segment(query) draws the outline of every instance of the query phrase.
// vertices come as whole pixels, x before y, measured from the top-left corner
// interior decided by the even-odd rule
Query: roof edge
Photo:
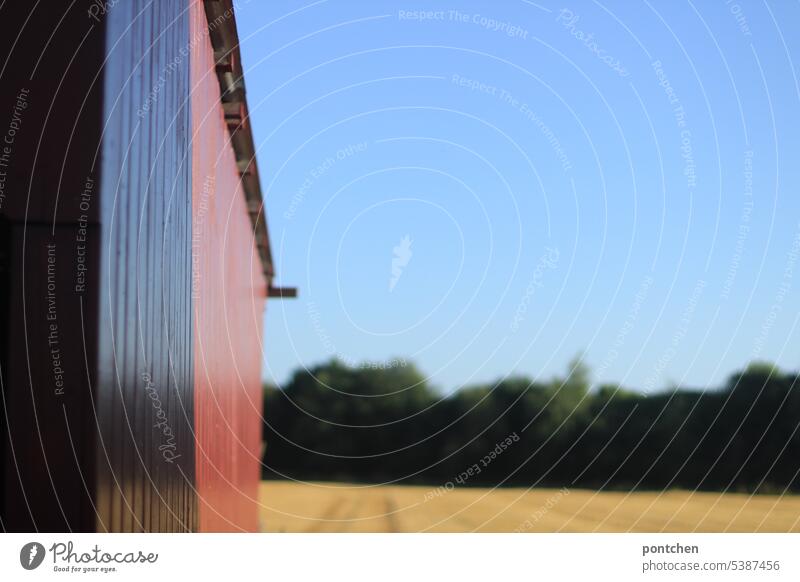
[[[254,236],[268,285],[271,289],[275,274],[256,156],[256,149],[250,125],[250,120],[245,88],[244,74],[241,64],[234,0],[203,0],[210,41],[214,52],[215,68],[220,87],[221,102],[245,197],[247,208],[253,227]]]

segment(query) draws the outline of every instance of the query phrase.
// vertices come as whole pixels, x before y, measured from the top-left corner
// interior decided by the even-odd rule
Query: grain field
[[[419,486],[371,486],[322,483],[263,482],[260,491],[262,530],[269,532],[626,532],[800,532],[800,496],[752,496],[745,494],[694,493],[689,491],[645,492],[632,493],[558,489],[485,489],[473,488],[448,490]]]

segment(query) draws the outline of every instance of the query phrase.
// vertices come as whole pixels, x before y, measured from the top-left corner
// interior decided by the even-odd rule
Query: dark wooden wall
[[[101,87],[98,77],[103,57],[104,33],[103,24],[88,17],[89,1],[41,3],[5,2],[0,9],[0,158],[0,175],[4,197],[0,197],[0,459],[0,528],[15,531],[91,531],[95,528],[93,463],[94,421],[91,398],[96,348],[96,292],[98,235],[96,194],[97,168],[93,163],[99,143]],[[85,287],[81,288],[77,269],[84,268]]]
[[[97,529],[116,531],[188,531],[196,529],[196,501],[194,493],[193,378],[193,334],[191,300],[191,181],[189,75],[189,2],[128,0],[115,4],[106,19],[107,37],[103,118],[105,126],[101,160],[102,228],[97,394],[99,426],[97,493]]]

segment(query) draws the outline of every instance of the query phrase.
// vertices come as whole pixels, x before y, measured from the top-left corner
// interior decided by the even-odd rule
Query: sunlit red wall
[[[191,40],[192,190],[193,206],[192,267],[196,453],[196,481],[199,531],[256,531],[258,527],[258,486],[260,475],[261,422],[261,331],[266,293],[266,281],[258,253],[220,100],[220,90],[214,67],[213,51],[206,32],[208,27],[202,1],[191,0]]]

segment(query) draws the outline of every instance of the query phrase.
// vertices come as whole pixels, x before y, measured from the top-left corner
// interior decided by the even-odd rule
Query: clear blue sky
[[[513,373],[547,378],[562,371],[571,357],[582,350],[598,381],[616,381],[639,389],[658,390],[674,382],[689,386],[715,385],[752,359],[766,359],[796,369],[800,304],[800,88],[798,84],[800,3],[792,2],[609,2],[535,3],[522,0],[471,2],[258,1],[240,2],[238,18],[248,94],[279,282],[300,287],[298,301],[269,301],[266,318],[265,378],[280,384],[299,365],[311,365],[335,354],[348,361],[409,357],[444,390]]]

